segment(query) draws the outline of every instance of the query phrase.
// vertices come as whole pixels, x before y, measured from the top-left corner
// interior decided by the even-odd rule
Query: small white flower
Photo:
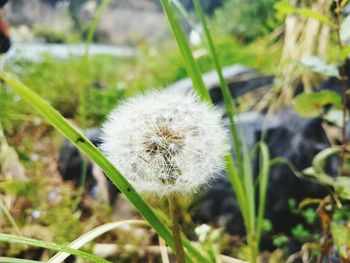
[[[187,195],[197,191],[211,182],[217,172],[223,168],[223,157],[228,148],[225,131],[223,127],[220,113],[206,103],[201,102],[192,94],[186,94],[165,90],[150,93],[146,95],[132,98],[122,104],[109,115],[109,120],[105,123],[103,130],[105,135],[102,149],[110,160],[128,179],[139,192],[155,193],[161,196],[172,194]]]
[[[31,215],[32,215],[32,218],[36,220],[40,218],[41,216],[41,212],[38,210],[34,210]]]
[[[209,225],[205,224],[203,224],[195,228],[195,232],[198,237],[198,239],[200,243],[204,243],[208,235],[211,231],[212,229]]]

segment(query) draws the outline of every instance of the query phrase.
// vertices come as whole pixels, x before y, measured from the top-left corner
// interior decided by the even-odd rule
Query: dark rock
[[[61,148],[59,159],[58,168],[61,175],[64,180],[72,181],[77,188],[81,183],[83,174],[85,171],[85,188],[88,194],[98,199],[101,199],[107,202],[113,203],[119,191],[116,187],[103,173],[99,167],[98,167],[82,155],[78,149],[69,141],[65,139]],[[102,142],[102,133],[100,129],[95,128],[87,129],[85,135],[97,148]]]
[[[84,165],[87,165],[86,170],[86,182],[88,185],[88,189],[92,190],[96,182],[92,174],[92,163],[84,158],[78,149],[69,141],[65,139],[61,148],[60,153],[58,167],[59,171],[61,175],[64,180],[69,180],[73,181],[76,186],[79,186],[82,174],[83,174]],[[100,138],[100,134],[98,129],[88,129],[86,133],[87,138],[96,146],[97,146],[101,143]]]
[[[243,129],[248,142],[250,146],[259,141],[261,137],[262,127],[265,127],[266,133],[265,141],[268,145],[271,158],[278,157],[283,157],[288,160],[300,171],[310,166],[315,155],[322,150],[330,146],[327,137],[322,128],[322,120],[318,118],[314,119],[304,119],[298,116],[290,110],[285,110],[272,117],[267,117],[263,115],[255,115],[255,118],[245,119],[247,115],[240,115],[238,123]],[[266,210],[266,218],[269,219],[273,228],[270,235],[283,233],[289,235],[292,228],[301,223],[305,223],[302,217],[293,213],[288,205],[289,199],[294,199],[297,203],[306,198],[321,198],[327,195],[327,190],[322,186],[305,178],[303,179],[299,178],[285,165],[280,164],[275,166],[271,169],[267,193]],[[202,197],[201,202],[194,206],[193,210],[195,220],[202,223],[207,222],[216,223],[218,226],[225,227],[229,233],[241,235],[244,235],[244,228],[237,203],[226,176],[221,176],[213,185],[209,192]],[[326,170],[331,174],[336,175],[338,164],[338,158],[332,158],[327,164]],[[271,249],[272,245],[271,240],[265,240],[263,249]],[[254,167],[258,166],[255,162]]]

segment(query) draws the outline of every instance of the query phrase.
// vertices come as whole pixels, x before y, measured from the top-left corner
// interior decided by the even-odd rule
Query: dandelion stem
[[[177,263],[185,263],[184,251],[183,248],[181,238],[181,233],[179,221],[179,209],[176,198],[174,195],[170,195],[168,199],[169,205],[170,214],[172,222],[172,229],[174,240],[176,259],[177,257]]]

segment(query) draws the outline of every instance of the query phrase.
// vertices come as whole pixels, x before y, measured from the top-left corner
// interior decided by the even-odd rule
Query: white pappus
[[[186,94],[165,90],[150,93],[132,98],[122,103],[110,113],[108,120],[103,127],[104,136],[101,148],[109,159],[126,177],[139,192],[155,194],[159,196],[165,196],[170,194],[187,195],[193,194],[209,184],[223,167],[223,157],[229,148],[227,141],[227,134],[223,126],[221,114],[210,105],[200,101],[194,94]]]

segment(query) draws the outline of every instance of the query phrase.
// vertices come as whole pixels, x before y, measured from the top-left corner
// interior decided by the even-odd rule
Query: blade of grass
[[[88,75],[90,74],[90,68],[89,52],[98,24],[103,13],[109,5],[110,0],[103,0],[99,6],[93,20],[90,24],[88,30],[87,36],[85,42],[85,53],[83,58],[82,58],[85,62],[86,66],[81,70],[86,70]],[[89,91],[87,85],[81,85],[80,87],[81,91],[79,93],[79,104],[78,109],[80,124],[80,126],[85,133],[87,126],[87,98]],[[79,186],[80,184],[80,191],[83,195],[84,186],[86,181],[87,172],[87,168],[88,164],[86,159],[83,159],[81,170],[80,181]],[[80,196],[76,197],[80,199]]]
[[[252,167],[252,160],[246,140],[243,134],[243,132],[241,129],[242,152],[243,170],[244,168],[243,185],[244,187],[247,200],[248,206],[249,224],[248,222],[249,229],[246,230],[249,232],[254,232],[255,228],[255,191],[253,174]]]
[[[8,210],[5,205],[0,198],[0,210],[2,210],[2,211],[7,218],[9,222],[12,226],[16,232],[17,234],[21,236],[22,235],[15,221]]]
[[[85,44],[85,54],[87,57],[89,53],[89,49],[92,43],[94,35],[101,17],[104,11],[105,11],[108,6],[110,2],[110,0],[103,0],[103,1],[100,5],[95,15],[93,20],[90,25],[89,28]]]
[[[81,151],[101,168],[116,187],[121,191],[140,213],[150,224],[155,230],[166,242],[172,249],[174,246],[172,235],[170,231],[156,215],[152,209],[142,198],[128,181],[94,145],[57,111],[38,95],[22,83],[9,74],[4,72],[0,72],[0,78],[4,81],[21,96],[23,100],[33,107],[36,110],[52,125],[69,140],[78,147]],[[192,261],[187,252],[186,254],[186,260],[191,263]]]
[[[39,247],[48,249],[56,251],[61,251],[66,252],[73,255],[81,257],[85,259],[89,262],[104,263],[111,263],[110,261],[103,259],[89,253],[74,249],[54,243],[50,242],[47,242],[29,238],[6,234],[0,233],[0,241],[4,242],[13,243],[17,243]]]
[[[193,20],[192,20],[190,15],[185,8],[182,3],[178,0],[172,0],[173,5],[175,6],[180,13],[185,19],[189,25],[190,25],[192,29],[197,29],[197,26]]]
[[[243,220],[246,230],[249,229],[249,225],[248,227],[249,221],[248,206],[247,199],[245,194],[243,185],[237,172],[237,170],[235,164],[232,159],[231,155],[227,154],[225,157],[225,166],[227,175],[232,187],[237,199],[242,215]]]
[[[207,44],[210,55],[215,67],[215,69],[219,78],[221,92],[222,92],[225,108],[228,116],[231,134],[236,158],[239,169],[239,173],[243,175],[243,167],[242,163],[240,146],[239,141],[238,134],[236,129],[236,125],[234,121],[234,117],[237,113],[237,109],[236,104],[232,97],[228,86],[224,78],[222,71],[215,48],[209,29],[207,25],[203,9],[199,0],[193,0],[193,1],[197,16],[199,17],[206,39]]]
[[[78,238],[68,245],[69,248],[75,249],[79,249],[86,244],[99,236],[103,235],[105,233],[117,228],[127,226],[131,226],[140,227],[149,226],[149,225],[146,221],[140,220],[125,220],[120,222],[108,223],[97,227]],[[70,256],[70,254],[68,253],[63,252],[59,252],[50,259],[47,263],[59,263],[63,262],[66,258]]]
[[[241,176],[239,178],[243,180],[244,192],[240,190],[241,193],[236,196],[245,195],[242,198],[247,205],[241,205],[241,201],[239,201],[240,207],[245,224],[248,237],[248,244],[251,250],[251,263],[256,261],[257,250],[259,239],[259,235],[256,231],[255,204],[255,192],[252,167],[252,160],[249,154],[249,149],[242,131],[240,130],[240,136],[242,143],[240,146],[238,133],[234,119],[237,115],[237,106],[231,95],[229,88],[223,76],[222,71],[211,35],[211,34],[207,25],[203,9],[199,0],[193,0],[194,6],[202,26],[211,58],[213,62],[219,78],[221,91],[223,95],[224,103],[229,120],[230,128],[234,149],[235,156],[237,161],[238,169]],[[264,210],[260,208],[263,207],[261,203],[265,204],[265,199],[263,198],[259,200],[260,202],[259,213],[258,219],[263,216]],[[237,189],[243,186],[236,186],[239,184],[238,180],[231,182],[233,189],[237,194]],[[267,185],[267,179],[266,168],[262,172],[265,176],[263,179]],[[259,186],[265,187],[265,191],[261,191],[261,193],[266,195],[266,188],[264,184]],[[259,231],[262,226],[262,223],[258,221]]]
[[[268,181],[269,177],[270,165],[270,159],[268,146],[263,142],[259,142],[258,145],[260,149],[259,160],[260,167],[259,171],[259,199],[257,219],[257,228],[256,232],[257,238],[256,236],[257,244],[257,249],[259,249],[260,242],[262,234],[264,217],[265,213],[266,201]]]
[[[198,65],[194,59],[186,37],[177,18],[174,13],[168,0],[161,0],[162,5],[166,15],[169,21],[170,26],[174,36],[182,55],[187,70],[192,80],[194,89],[199,97],[203,100],[211,104],[212,102],[208,90],[205,88],[202,76],[199,70]],[[225,156],[226,171],[230,181],[236,194],[237,200],[241,209],[243,220],[245,224],[249,222],[248,205],[246,197],[243,188],[242,182],[240,181],[236,166],[234,162],[230,153]]]
[[[251,160],[248,153],[248,148],[246,144],[244,144],[244,135],[241,133],[241,139],[243,142],[243,152],[240,145],[238,133],[234,119],[237,115],[237,107],[235,102],[231,95],[229,88],[224,78],[215,47],[205,17],[203,9],[199,0],[193,0],[194,6],[202,26],[206,40],[210,56],[213,62],[219,79],[221,92],[222,92],[225,107],[229,121],[230,130],[233,143],[234,151],[238,167],[238,172],[241,176],[237,174],[233,176],[231,172],[229,177],[232,187],[236,194],[244,222],[247,232],[251,232],[253,230],[255,209],[254,190],[251,167]],[[243,184],[237,179],[243,178]]]
[[[4,257],[0,257],[0,262],[3,263],[44,263],[41,261],[30,260],[24,259],[14,258]]]
[[[171,4],[168,0],[160,0],[164,11],[167,17],[172,30],[174,36],[178,45],[184,61],[186,69],[189,75],[192,80],[194,88],[201,99],[210,103],[211,99],[208,91],[205,86],[198,66],[192,55],[192,52],[188,43],[188,40],[181,27],[177,17],[174,13],[172,9]]]

